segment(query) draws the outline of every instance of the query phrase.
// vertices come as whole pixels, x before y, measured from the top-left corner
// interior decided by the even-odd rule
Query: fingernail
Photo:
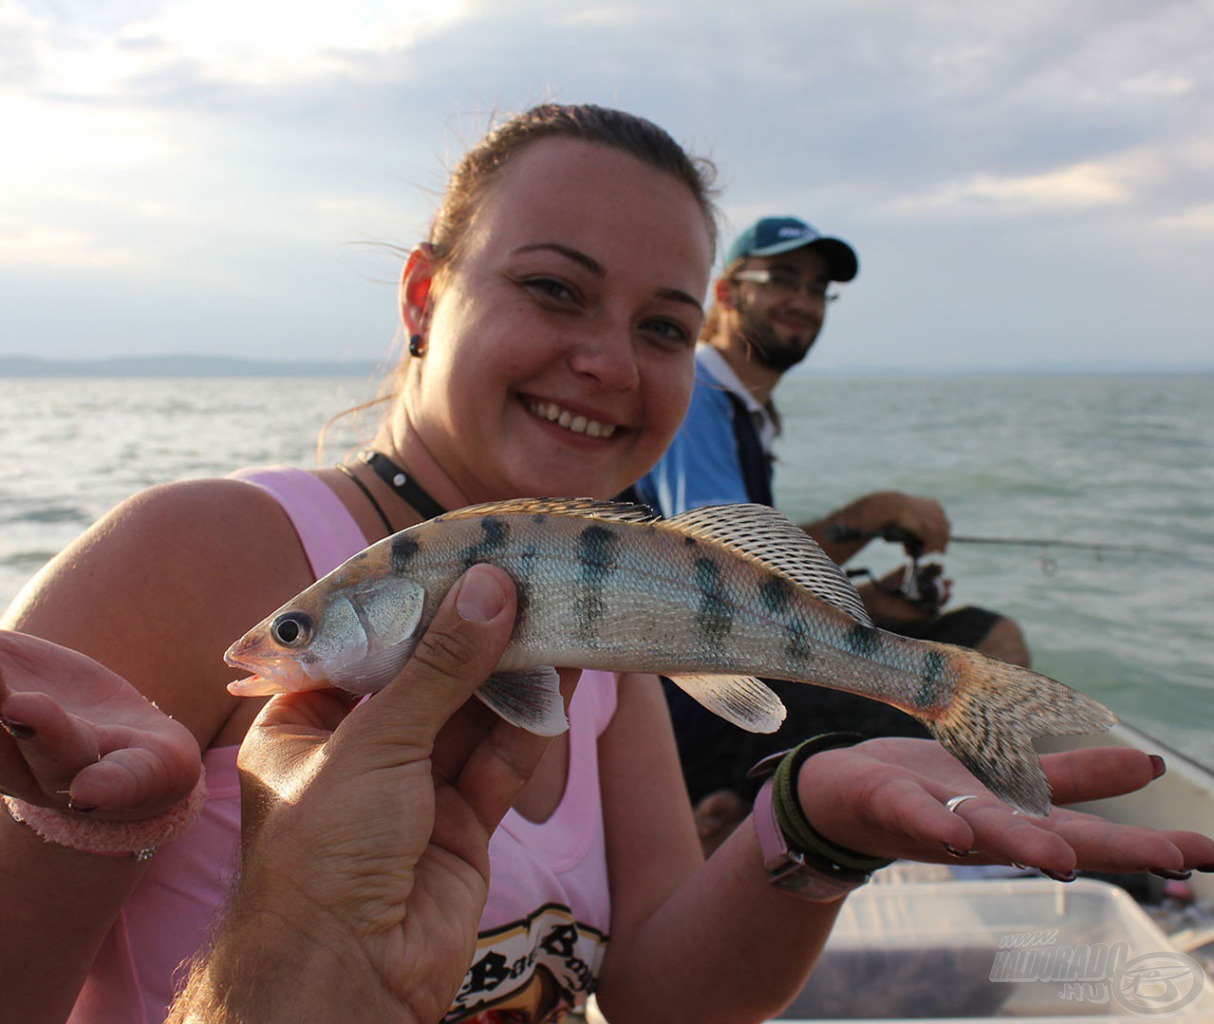
[[[0,716],[0,724],[14,739],[21,740],[28,740],[34,737],[35,731],[32,727],[6,716]]]
[[[1187,870],[1176,870],[1160,868],[1153,868],[1150,873],[1159,877],[1170,880],[1184,880],[1191,877],[1191,871]]]
[[[1066,883],[1075,881],[1078,877],[1078,872],[1073,870],[1065,872],[1058,873],[1045,869],[1040,869],[1042,874],[1056,881]]]
[[[963,850],[952,845],[945,843],[944,847],[947,853],[951,856],[958,859],[968,857],[974,855],[979,852],[977,849]]]
[[[1150,755],[1153,771],[1153,779],[1157,779],[1166,773],[1166,764],[1162,756],[1156,755]]]
[[[505,596],[494,574],[478,567],[474,567],[462,578],[456,604],[457,610],[464,620],[475,622],[488,622],[497,616],[503,609],[505,602]]]

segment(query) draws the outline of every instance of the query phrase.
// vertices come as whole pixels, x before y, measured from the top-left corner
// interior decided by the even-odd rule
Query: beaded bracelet
[[[2,796],[0,800],[15,821],[28,827],[46,841],[94,855],[128,857],[140,861],[151,859],[158,847],[180,833],[194,821],[206,800],[207,792],[204,777],[201,773],[197,784],[187,796],[165,811],[151,818],[134,821],[96,820],[82,817],[79,813],[34,805],[10,796]]]

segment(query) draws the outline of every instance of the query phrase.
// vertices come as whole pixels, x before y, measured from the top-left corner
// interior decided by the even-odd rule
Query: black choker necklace
[[[371,468],[392,490],[425,519],[432,519],[448,511],[433,498],[407,473],[386,456],[373,449],[365,449],[358,454],[357,458]]]

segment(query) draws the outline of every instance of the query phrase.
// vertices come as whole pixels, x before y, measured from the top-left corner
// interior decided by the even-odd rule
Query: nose
[[[586,333],[574,347],[570,356],[570,366],[578,375],[591,378],[604,389],[615,391],[636,390],[639,386],[639,370],[632,337],[628,330],[618,327],[606,327]]]

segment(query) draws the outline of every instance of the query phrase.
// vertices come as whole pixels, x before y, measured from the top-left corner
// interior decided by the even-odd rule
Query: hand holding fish
[[[63,810],[70,808],[93,819],[135,821],[154,817],[186,798],[199,780],[201,764],[199,746],[189,730],[164,714],[122,678],[83,654],[24,633],[0,631],[0,708],[4,729],[0,734],[0,792],[35,806]]]
[[[957,853],[964,853],[963,864],[1018,863],[1036,867],[1053,877],[1068,881],[1076,870],[1115,872],[1153,871],[1168,876],[1214,865],[1214,839],[1192,832],[1154,830],[1113,824],[1093,815],[1067,810],[1063,805],[1113,797],[1139,790],[1163,773],[1163,761],[1131,748],[1094,748],[1042,756],[1041,760],[1053,792],[1053,809],[1048,817],[1040,820],[1017,813],[993,795],[969,772],[932,741],[888,738],[816,754],[807,760],[800,774],[798,792],[808,817],[825,836],[844,846],[875,855],[958,864]],[[946,802],[959,795],[975,795],[950,811]]]
[[[403,671],[368,703],[352,710],[330,690],[279,695],[263,709],[241,748],[245,862],[234,910],[208,962],[196,971],[171,1020],[193,1019],[215,994],[227,992],[251,1020],[302,1020],[316,1005],[341,1006],[343,1021],[395,1019],[404,1005],[421,1020],[438,1020],[451,1004],[475,949],[477,923],[488,891],[488,839],[538,763],[549,741],[517,729],[468,699],[496,664],[514,623],[515,592],[504,572],[481,566],[464,575],[443,604]],[[258,984],[232,987],[234,977],[254,977]],[[315,963],[318,944],[335,954]]]

